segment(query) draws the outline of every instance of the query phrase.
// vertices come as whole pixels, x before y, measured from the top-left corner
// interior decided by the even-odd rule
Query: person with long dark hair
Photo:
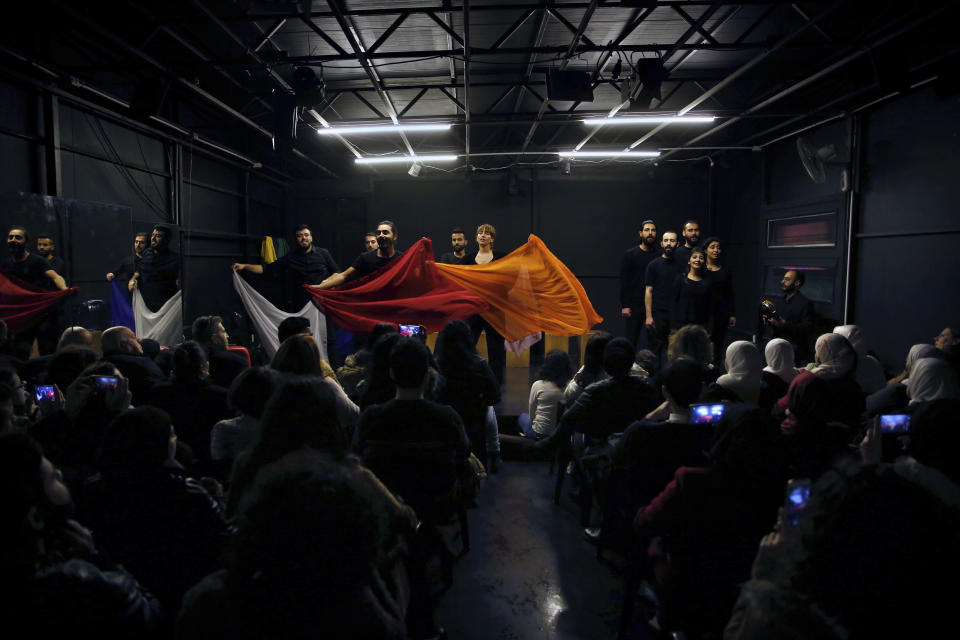
[[[583,391],[591,384],[608,378],[610,376],[603,370],[603,352],[606,346],[613,338],[611,333],[603,331],[598,331],[593,334],[588,341],[584,350],[584,363],[567,385],[564,391],[563,402],[569,407]]]
[[[491,368],[497,378],[500,389],[504,385],[506,361],[506,350],[503,336],[480,315],[473,315],[468,320],[475,344],[479,341],[480,335],[485,332],[488,360]],[[466,254],[459,264],[466,265],[482,265],[501,258],[507,254],[493,249],[496,233],[495,227],[486,223],[478,226],[476,238],[478,249],[473,252]]]
[[[547,353],[543,363],[531,388],[528,402],[529,412],[518,417],[518,425],[523,436],[534,439],[538,439],[552,435],[556,431],[559,420],[559,408],[563,400],[563,391],[571,377],[571,367],[568,354],[562,350],[554,349]]]
[[[678,275],[674,289],[674,296],[671,320],[671,327],[679,327],[689,324],[697,324],[706,327],[710,317],[710,292],[706,269],[706,261],[705,252],[699,248],[694,248],[690,253],[686,267],[686,272]]]
[[[731,270],[721,263],[722,243],[719,237],[709,237],[703,242],[706,258],[706,270],[711,296],[711,322],[708,326],[711,330],[711,335],[714,346],[714,353],[718,364],[723,350],[727,329],[736,325],[734,293]]]

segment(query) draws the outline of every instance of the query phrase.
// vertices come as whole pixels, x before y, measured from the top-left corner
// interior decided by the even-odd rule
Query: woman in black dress
[[[500,389],[504,384],[506,360],[506,350],[503,336],[496,331],[490,324],[479,315],[474,315],[467,320],[475,343],[479,340],[481,333],[486,332],[486,342],[489,365],[497,379]],[[481,224],[477,229],[477,251],[465,255],[460,264],[464,265],[485,264],[502,257],[507,254],[493,249],[496,231],[492,224]]]
[[[675,287],[675,296],[672,309],[671,327],[679,328],[689,324],[696,324],[706,327],[710,317],[710,308],[711,296],[707,277],[705,252],[700,248],[695,248],[691,252],[688,262],[686,273],[677,276],[677,283]]]
[[[734,295],[731,270],[721,264],[720,259],[722,253],[721,240],[716,237],[708,237],[703,244],[706,254],[706,270],[711,291],[711,324],[707,327],[711,332],[714,349],[715,359],[723,358],[725,337],[728,328],[735,326],[736,322],[734,302]]]

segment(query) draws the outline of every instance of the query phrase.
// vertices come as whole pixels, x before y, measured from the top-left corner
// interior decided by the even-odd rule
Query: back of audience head
[[[223,326],[222,317],[215,315],[198,316],[192,324],[191,331],[192,339],[202,345],[206,349],[216,348],[224,350],[227,346],[226,332]]]
[[[391,378],[399,389],[416,389],[423,387],[429,365],[429,352],[419,339],[409,337],[400,337],[392,347],[389,358]]]
[[[825,425],[830,419],[833,413],[829,388],[824,379],[808,372],[803,372],[790,383],[784,402],[789,412],[782,422],[782,430],[787,434],[811,432]]]
[[[728,373],[718,379],[718,383],[722,385],[728,383],[749,386],[759,386],[762,378],[763,362],[758,348],[750,341],[734,341],[727,348],[725,356],[725,367]]]
[[[638,350],[635,357],[635,364],[649,377],[654,377],[658,375],[659,371],[659,360],[656,354],[649,349],[644,348]]]
[[[476,354],[475,345],[471,331],[467,323],[461,320],[457,320],[446,324],[438,334],[435,349],[435,355],[441,369],[446,371],[454,367],[465,367],[473,358]]]
[[[257,419],[261,418],[265,407],[277,384],[277,376],[274,371],[266,367],[252,367],[242,371],[234,380],[229,389],[228,400],[230,408],[240,413]]]
[[[77,347],[72,348],[56,353],[51,360],[47,368],[45,383],[56,385],[61,391],[65,391],[74,380],[89,366],[98,361],[98,356],[93,350]]]
[[[148,357],[155,360],[162,350],[158,341],[150,338],[145,338],[140,340],[140,344],[144,354]]]
[[[178,345],[174,350],[172,369],[173,378],[182,383],[199,382],[208,376],[209,366],[206,352],[200,344],[191,340]]]
[[[795,359],[795,354],[793,346],[789,341],[781,338],[776,338],[769,341],[766,346],[764,351],[764,355],[767,365],[764,370],[774,374],[788,383],[796,377],[797,371],[794,365]]]
[[[613,338],[611,333],[604,331],[597,331],[589,338],[584,349],[584,358],[582,370],[577,373],[576,377],[578,382],[584,387],[593,382],[599,380],[604,372],[603,365],[603,352],[607,345]]]
[[[730,404],[726,407],[724,419],[717,427],[708,455],[712,467],[730,470],[742,474],[750,470],[774,473],[780,468],[777,454],[779,431],[766,411],[747,404]]]
[[[946,398],[921,403],[911,412],[910,433],[907,449],[908,453],[921,463],[937,469],[949,477],[960,486],[960,431],[957,427],[960,419],[960,398]]]
[[[301,334],[295,334],[284,341],[274,356],[269,367],[276,371],[297,375],[306,375],[321,376],[323,372],[321,365],[321,355],[319,347],[311,335]]]
[[[553,383],[562,390],[569,381],[572,375],[570,360],[569,356],[565,351],[558,349],[552,349],[545,356],[544,361],[537,374],[536,379],[548,381]]]
[[[612,378],[622,380],[628,378],[634,359],[634,351],[632,343],[625,338],[618,337],[613,339],[605,346],[603,356],[603,368]]]
[[[261,418],[261,437],[255,448],[260,463],[272,461],[290,451],[306,446],[343,454],[347,445],[337,416],[333,391],[317,377],[290,377],[280,382],[265,406]]]
[[[401,337],[398,332],[391,332],[383,335],[373,344],[371,364],[367,371],[365,393],[371,390],[374,386],[386,383],[392,386],[393,384],[390,374],[390,357],[393,347]]]
[[[939,358],[921,358],[913,364],[907,384],[907,393],[911,405],[922,402],[946,398],[955,398],[960,396],[960,389],[955,372],[947,361]]]
[[[154,357],[154,361],[165,377],[170,377],[172,373],[173,363],[174,351],[170,349],[166,349],[161,351]]]
[[[16,370],[4,367],[0,369],[0,383],[8,387],[11,395],[12,408],[18,411],[22,411],[27,402],[27,395],[26,386],[20,378]]]
[[[133,331],[124,326],[115,326],[104,331],[101,337],[101,347],[104,355],[121,354],[139,355],[143,353],[143,350]]]
[[[80,326],[72,326],[64,330],[61,334],[56,349],[58,352],[68,348],[75,348],[77,347],[89,349],[94,349],[94,333]]]
[[[310,322],[308,318],[300,316],[290,316],[282,321],[278,327],[278,339],[281,344],[285,342],[290,337],[295,335],[304,334],[310,335]]]
[[[935,337],[934,342],[937,348],[944,352],[955,350],[960,346],[960,330],[956,329],[959,325],[953,325],[945,328]]]
[[[377,322],[368,336],[367,341],[368,348],[372,350],[373,345],[383,336],[392,333],[399,333],[398,327],[394,324],[382,322]]]
[[[701,392],[703,377],[703,366],[693,359],[685,356],[681,356],[670,362],[659,374],[658,377],[664,398],[672,402],[680,408],[686,408],[697,400]]]
[[[857,367],[857,354],[850,342],[843,336],[834,332],[820,335],[815,344],[815,361],[807,367],[816,375],[826,380],[833,380],[852,377]]]
[[[12,429],[12,425],[14,413],[14,397],[15,393],[13,388],[8,384],[4,382],[0,382],[0,434],[4,433]]]
[[[145,406],[125,411],[116,417],[107,429],[100,460],[100,469],[107,475],[118,473],[146,474],[159,469],[165,461],[173,459],[176,450],[175,435],[170,417],[166,412],[152,406]]]
[[[686,325],[673,332],[669,336],[667,349],[668,361],[684,356],[691,358],[706,368],[713,362],[713,345],[709,334],[704,327],[697,325]]]

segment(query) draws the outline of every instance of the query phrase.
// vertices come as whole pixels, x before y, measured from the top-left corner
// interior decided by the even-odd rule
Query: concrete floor
[[[469,511],[472,551],[456,563],[453,587],[440,597],[436,618],[438,623],[446,628],[450,640],[508,640],[534,638],[551,640],[610,639],[615,638],[623,594],[622,571],[595,560],[595,549],[583,537],[574,503],[565,496],[561,505],[554,505],[552,499],[555,476],[548,475],[548,463],[541,461],[508,461],[499,474],[488,477],[481,488],[477,508]]]

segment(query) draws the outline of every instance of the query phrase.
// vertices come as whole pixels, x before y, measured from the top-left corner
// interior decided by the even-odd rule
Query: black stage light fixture
[[[274,125],[274,131],[273,146],[274,150],[282,154],[292,150],[294,142],[297,138],[298,110],[296,95],[280,89],[273,91]]]
[[[594,97],[589,74],[585,72],[554,69],[547,69],[547,95],[549,100],[581,102],[592,102]]]
[[[639,60],[636,67],[637,81],[641,88],[632,99],[633,103],[641,109],[649,109],[654,99],[661,101],[661,86],[663,81],[667,79],[667,74],[660,58],[647,58]]]
[[[614,66],[612,73],[612,80],[619,80],[622,69],[622,60],[618,59]]]
[[[293,71],[291,85],[295,93],[297,106],[311,108],[323,102],[325,94],[325,83],[322,76],[318,78],[313,68],[304,66],[297,66]]]

